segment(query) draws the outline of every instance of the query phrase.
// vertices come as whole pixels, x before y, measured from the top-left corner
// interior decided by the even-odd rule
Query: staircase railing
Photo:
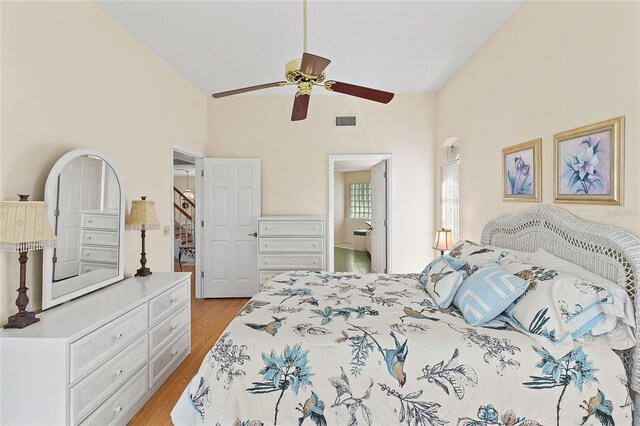
[[[174,186],[173,188],[174,192],[174,238],[179,241],[180,246],[191,245],[194,243],[195,237],[194,229],[195,215],[195,203],[190,199],[186,197],[184,193]]]

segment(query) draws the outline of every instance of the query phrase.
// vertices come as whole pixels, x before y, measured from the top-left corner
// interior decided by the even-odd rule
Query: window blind
[[[441,210],[442,226],[447,229],[451,229],[454,243],[459,240],[459,161],[456,160],[447,162],[441,166]]]

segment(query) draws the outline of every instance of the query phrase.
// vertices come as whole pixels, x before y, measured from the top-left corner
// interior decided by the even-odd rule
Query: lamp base
[[[138,277],[145,277],[150,275],[152,274],[151,269],[143,266],[137,270],[135,276]]]
[[[8,328],[16,328],[21,329],[39,321],[40,321],[40,318],[37,318],[34,312],[23,311],[25,312],[14,314],[8,318],[9,322],[3,328],[7,329]]]

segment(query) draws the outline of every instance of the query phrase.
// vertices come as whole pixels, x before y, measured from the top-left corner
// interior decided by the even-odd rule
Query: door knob
[[[258,237],[256,236],[258,235],[257,232],[253,232],[255,233],[249,233],[248,236]]]

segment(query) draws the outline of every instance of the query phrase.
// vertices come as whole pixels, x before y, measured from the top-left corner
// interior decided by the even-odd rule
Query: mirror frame
[[[118,168],[111,158],[103,152],[95,149],[84,148],[70,151],[65,154],[56,161],[49,174],[46,181],[44,199],[46,206],[49,223],[55,224],[55,202],[57,195],[58,177],[65,166],[72,160],[78,157],[92,155],[100,158],[112,168],[120,187],[119,241],[118,272],[116,276],[101,281],[81,289],[53,298],[52,294],[53,276],[53,262],[54,248],[48,248],[43,250],[42,311],[99,289],[124,279],[124,238],[126,205],[125,204],[125,193],[122,176]]]

